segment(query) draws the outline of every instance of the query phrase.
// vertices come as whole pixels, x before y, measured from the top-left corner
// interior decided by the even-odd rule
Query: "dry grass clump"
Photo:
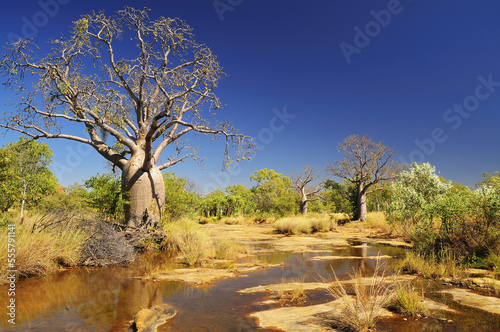
[[[328,289],[329,293],[340,300],[344,307],[341,317],[336,317],[340,324],[356,331],[367,331],[374,328],[379,317],[382,313],[385,307],[395,296],[395,290],[396,276],[390,277],[386,277],[386,264],[382,264],[377,259],[377,264],[369,282],[363,282],[363,276],[359,270],[352,274],[352,291],[355,295],[351,296],[344,284],[340,282],[335,274],[335,281]]]
[[[389,234],[393,233],[394,229],[389,223],[386,218],[385,212],[368,212],[367,215],[366,220],[362,222],[355,222],[347,223],[343,226],[349,228],[366,229],[370,229],[378,233]]]
[[[246,216],[240,215],[239,216],[235,216],[225,217],[221,218],[219,222],[222,223],[229,225],[247,225],[252,224],[254,223],[254,219],[255,218]]]
[[[315,232],[327,232],[337,227],[337,222],[328,215],[323,215],[297,216],[286,217],[278,220],[273,224],[277,232],[288,235],[309,234]]]
[[[244,253],[248,253],[248,249],[245,245],[239,244],[229,240],[220,239],[213,242],[215,250],[214,258],[219,259],[226,259],[233,260],[238,258],[240,254]]]
[[[185,263],[191,266],[199,264],[206,259],[213,256],[213,248],[211,240],[209,236],[199,228],[199,225],[195,221],[187,219],[183,219],[165,224],[164,228],[166,235],[160,246],[164,248],[171,249],[178,251],[183,255]]]
[[[401,314],[408,316],[429,316],[429,311],[426,307],[423,301],[424,297],[417,292],[413,286],[409,285],[398,285],[395,296],[388,302],[387,308]]]
[[[432,279],[448,277],[459,283],[463,282],[466,277],[466,274],[464,268],[460,267],[452,256],[448,254],[444,254],[440,257],[433,256],[425,257],[421,254],[409,251],[411,252],[407,252],[401,268],[405,272],[413,274],[419,274],[426,278]]]
[[[274,224],[274,226],[278,233],[280,233],[288,235],[309,234],[313,232],[311,220],[304,217],[287,217],[282,219],[277,220]]]
[[[282,282],[279,289],[278,288],[277,297],[278,303],[282,306],[296,305],[303,304],[306,299],[306,293],[305,293],[303,280],[299,281],[295,281],[293,287],[290,289],[285,290],[285,282],[282,278]]]
[[[322,214],[324,215],[313,216],[315,217],[310,217],[311,227],[312,225],[313,232],[328,232],[337,227],[337,221],[326,214]]]
[[[64,266],[69,267],[77,265],[81,262],[81,253],[88,235],[85,231],[74,227],[45,229],[42,231],[33,231],[34,219],[26,218],[23,224],[16,223],[13,221],[9,224],[15,224],[15,242],[13,243],[15,247],[15,268],[10,268],[7,264],[7,250],[0,251],[0,272],[2,276],[6,276],[6,271],[16,269],[19,277],[25,277],[46,274],[59,266]],[[8,232],[6,226],[3,226],[0,233],[0,242],[8,244]]]

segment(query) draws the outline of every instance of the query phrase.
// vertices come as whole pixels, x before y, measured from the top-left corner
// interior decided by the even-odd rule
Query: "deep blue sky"
[[[221,115],[244,133],[253,136],[262,148],[250,162],[239,163],[230,176],[220,173],[223,147],[219,144],[207,144],[200,151],[205,158],[205,171],[192,160],[175,166],[169,170],[194,180],[202,191],[212,190],[214,183],[223,186],[240,183],[250,186],[249,175],[262,168],[271,168],[286,175],[299,171],[305,164],[322,168],[342,157],[336,150],[338,143],[351,134],[369,135],[391,147],[406,161],[429,161],[447,179],[471,186],[481,179],[482,173],[500,170],[500,19],[500,2],[492,0],[479,2],[450,0],[436,2],[411,0],[393,1],[259,1],[255,0],[181,1],[93,1],[59,0],[57,11],[53,5],[55,0],[42,1],[52,10],[45,25],[38,27],[36,42],[40,43],[68,32],[71,22],[92,10],[105,9],[108,14],[126,5],[151,8],[150,17],[165,16],[182,18],[192,26],[197,40],[211,47],[229,76],[220,84],[217,92],[225,106]],[[54,152],[55,175],[64,186],[106,171],[104,161],[96,153],[69,141],[48,141]],[[23,26],[43,17],[43,6],[37,1],[4,2],[0,18],[0,40],[4,45],[10,33],[23,35]],[[292,117],[284,127],[272,119],[285,110]],[[14,133],[0,138],[0,145],[18,138]],[[230,10],[218,13],[213,4],[226,4]],[[9,93],[1,89],[2,111],[8,110],[4,103]],[[344,50],[355,47],[359,47],[346,58]],[[453,111],[454,104],[462,107],[461,114]],[[377,24],[374,15],[385,21]],[[392,11],[390,21],[385,14]]]

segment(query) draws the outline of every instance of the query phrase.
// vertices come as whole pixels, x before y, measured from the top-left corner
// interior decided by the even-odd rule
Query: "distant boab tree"
[[[311,166],[304,166],[300,174],[292,174],[290,178],[292,182],[292,187],[295,191],[299,193],[300,197],[300,212],[305,215],[308,213],[308,202],[312,201],[317,199],[316,195],[322,190],[323,186],[323,181],[315,186],[311,187],[310,184],[319,178],[318,172]]]
[[[367,213],[366,200],[366,196],[376,191],[384,189],[383,185],[395,178],[399,168],[396,162],[392,159],[395,155],[392,149],[386,146],[381,142],[374,142],[372,138],[367,136],[351,135],[338,145],[338,151],[344,153],[344,158],[336,162],[328,167],[332,175],[345,179],[357,186],[356,205],[356,213],[355,218],[364,221]],[[379,184],[376,188],[373,185]]]
[[[5,85],[17,90],[19,100],[14,103],[14,111],[5,113],[0,126],[20,132],[33,138],[62,138],[90,145],[102,156],[122,171],[122,188],[127,197],[126,218],[128,225],[142,227],[155,224],[164,206],[164,182],[160,171],[190,157],[196,159],[196,149],[187,143],[185,135],[195,133],[224,139],[226,143],[224,165],[230,162],[230,149],[238,155],[244,155],[250,146],[250,138],[239,134],[229,123],[216,121],[215,112],[222,104],[213,92],[224,73],[215,56],[208,47],[194,41],[192,29],[182,20],[161,17],[155,20],[148,18],[148,9],[138,10],[126,7],[112,16],[93,12],[76,21],[69,37],[50,40],[51,50],[45,54],[29,39],[22,39],[9,46],[0,64],[0,70],[6,78]],[[81,125],[83,135],[77,135],[76,125]],[[167,158],[162,161],[160,157],[166,149]]]

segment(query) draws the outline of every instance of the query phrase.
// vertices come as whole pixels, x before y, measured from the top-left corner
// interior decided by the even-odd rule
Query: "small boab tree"
[[[304,166],[300,174],[292,174],[290,177],[292,182],[292,186],[295,191],[299,193],[301,201],[300,202],[300,213],[307,215],[308,211],[308,202],[318,199],[317,194],[323,189],[324,183],[322,182],[315,186],[311,187],[310,184],[315,181],[320,177],[318,173],[313,166]]]
[[[394,180],[399,170],[398,164],[392,159],[395,155],[392,149],[386,146],[381,142],[374,142],[372,138],[367,136],[351,135],[338,145],[338,151],[344,153],[344,158],[335,162],[333,165],[329,165],[328,168],[332,175],[345,179],[354,184],[357,188],[356,203],[356,215],[354,219],[362,221],[366,220],[367,210],[366,197],[373,192],[384,189],[384,185],[393,180]]]
[[[197,150],[187,142],[186,135],[195,133],[225,140],[224,168],[231,161],[230,150],[239,156],[247,153],[251,147],[251,139],[238,133],[229,123],[216,121],[215,111],[222,105],[213,91],[224,74],[215,56],[208,47],[195,41],[192,29],[182,19],[161,17],[155,20],[149,18],[147,9],[139,10],[127,7],[112,16],[93,12],[76,21],[69,37],[62,37],[49,41],[51,50],[43,51],[29,39],[22,39],[10,45],[0,64],[1,73],[6,77],[5,85],[17,90],[18,99],[12,112],[6,112],[0,126],[17,131],[35,139],[66,139],[90,145],[103,157],[121,170],[122,189],[126,195],[126,220],[129,226],[144,227],[155,225],[164,207],[165,189],[161,171],[188,158],[197,158]],[[168,158],[160,159],[164,151]],[[82,126],[80,132],[75,125]]]

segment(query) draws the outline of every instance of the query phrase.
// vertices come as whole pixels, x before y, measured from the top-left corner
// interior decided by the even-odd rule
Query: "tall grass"
[[[328,289],[329,293],[340,300],[344,308],[342,314],[338,319],[342,325],[346,325],[351,329],[358,331],[367,331],[374,328],[378,319],[382,313],[385,307],[395,296],[395,288],[396,276],[390,277],[386,277],[386,264],[382,264],[378,261],[372,276],[369,280],[369,282],[365,282],[361,272],[358,270],[351,275],[353,296],[349,295],[350,293],[344,284],[335,276],[335,281]]]
[[[182,219],[166,223],[164,228],[166,235],[159,247],[180,251],[179,252],[183,255],[185,263],[191,266],[202,263],[206,259],[214,255],[214,251],[210,237],[204,232],[200,228],[198,223],[189,219]]]
[[[404,284],[406,285],[399,285],[396,292],[395,296],[390,300],[388,304],[388,308],[401,314],[408,316],[419,316],[417,315],[425,316],[429,316],[429,311],[426,307],[423,301],[424,297],[417,292],[413,286]]]
[[[406,257],[402,263],[402,270],[408,273],[419,274],[428,279],[433,279],[446,277],[451,278],[458,282],[462,282],[466,277],[465,269],[458,264],[452,255],[446,252],[442,252],[439,257],[435,255],[424,256],[415,252],[411,251],[406,253]]]
[[[365,229],[369,229],[375,232],[385,234],[389,234],[394,231],[394,227],[390,225],[386,218],[385,212],[367,212],[367,216],[365,221],[360,222],[347,223],[343,226],[348,228]]]
[[[290,235],[307,234],[315,232],[327,232],[333,229],[337,226],[337,222],[328,215],[297,216],[288,217],[277,220],[274,224],[275,229],[279,233]]]
[[[33,226],[33,221],[27,217],[23,224],[16,223],[15,234],[15,267],[19,277],[33,276],[46,274],[60,266],[70,267],[75,266],[81,262],[81,253],[88,235],[84,231],[74,228],[64,228],[47,230],[40,232],[32,232]],[[3,249],[0,253],[0,272],[2,276],[6,276],[6,270],[11,269],[7,265],[7,251]],[[4,225],[1,230],[0,237],[0,243],[7,243],[8,239],[7,230]]]
[[[224,259],[233,260],[238,258],[241,253],[248,253],[248,249],[245,245],[239,244],[229,240],[223,239],[218,239],[213,242],[215,251],[214,258],[219,259]]]

